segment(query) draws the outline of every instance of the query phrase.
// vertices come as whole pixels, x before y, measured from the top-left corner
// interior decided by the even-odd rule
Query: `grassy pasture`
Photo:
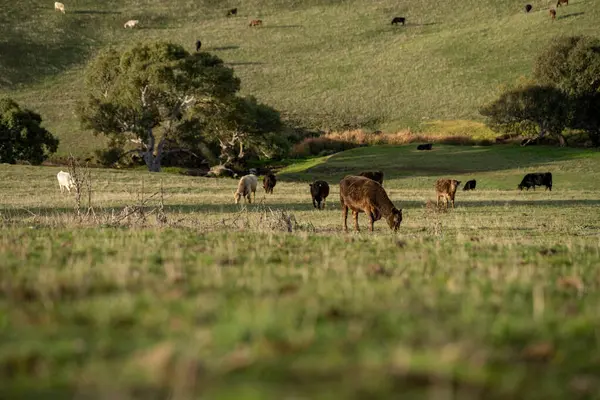
[[[203,49],[223,57],[242,80],[244,94],[252,94],[305,124],[325,128],[361,127],[393,131],[408,127],[434,131],[445,130],[466,134],[478,130],[461,120],[480,119],[476,108],[496,95],[500,86],[512,83],[521,76],[529,76],[534,56],[557,35],[598,34],[597,22],[600,18],[600,5],[595,1],[577,0],[559,9],[557,21],[551,22],[547,13],[551,2],[533,1],[534,10],[526,15],[523,1],[464,0],[459,2],[439,2],[431,0],[379,1],[297,1],[241,0],[236,2],[175,0],[168,2],[154,0],[106,1],[79,0],[66,3],[67,15],[55,12],[46,0],[0,1],[0,95],[9,95],[43,115],[47,127],[61,138],[60,154],[86,154],[103,145],[103,140],[81,130],[74,114],[76,100],[81,98],[83,68],[88,59],[105,46],[128,46],[137,41],[168,40],[183,44],[192,51],[196,38],[203,40]],[[407,26],[392,27],[389,22],[396,14],[407,17]],[[140,29],[125,30],[122,23],[130,19],[140,19]],[[256,29],[248,28],[248,20],[262,18],[265,26]],[[234,5],[240,9],[238,17],[226,18],[225,11]]]
[[[600,156],[594,151],[548,148],[437,146],[433,152],[416,152],[413,146],[360,148],[284,169],[272,197],[258,189],[257,203],[243,207],[232,204],[236,180],[199,178],[134,171],[93,170],[94,202],[99,222],[77,220],[73,212],[73,198],[59,193],[55,176],[59,168],[0,165],[0,375],[0,398],[200,398],[222,399],[305,398],[331,399],[346,398],[594,398],[600,388],[599,368],[600,284],[600,221],[598,191]],[[345,174],[376,166],[386,173],[384,186],[405,217],[399,233],[393,236],[383,220],[375,223],[375,233],[342,233],[337,182]],[[134,203],[142,184],[147,197],[163,184],[168,224],[159,225],[152,214],[145,224],[131,222],[110,226],[110,214]],[[477,191],[458,193],[456,210],[440,214],[424,206],[434,196],[433,182],[442,176],[478,180]],[[551,171],[555,177],[553,192],[515,190],[524,172]],[[326,211],[312,209],[307,182],[316,178],[329,180],[332,190]],[[292,234],[273,227],[281,210],[295,217]],[[363,231],[367,227],[364,215],[359,218]]]

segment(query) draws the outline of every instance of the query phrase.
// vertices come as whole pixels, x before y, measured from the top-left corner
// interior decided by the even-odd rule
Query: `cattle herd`
[[[397,231],[402,221],[402,209],[396,208],[389,198],[383,186],[383,171],[365,171],[355,175],[349,175],[340,180],[340,200],[343,212],[343,227],[347,232],[347,218],[348,210],[352,210],[355,228],[358,232],[358,214],[362,212],[368,216],[370,224],[369,229],[373,232],[373,223],[384,217],[393,231]],[[461,182],[453,179],[438,179],[435,184],[437,198],[436,203],[438,207],[441,199],[446,209],[449,201],[454,209],[456,191]],[[249,204],[255,199],[258,179],[254,170],[254,172],[242,177],[234,194],[234,200],[237,205],[243,197]],[[543,186],[552,191],[552,175],[549,171],[545,173],[527,173],[518,186],[519,190]],[[323,210],[330,191],[328,182],[321,180],[317,180],[309,185],[314,208]],[[61,194],[66,190],[70,192],[75,185],[70,173],[61,171],[57,175]],[[267,194],[272,194],[277,181],[276,176],[270,172],[263,178],[263,188]],[[476,186],[476,180],[469,180],[464,184],[463,191],[474,190]],[[406,17],[393,17],[391,25],[405,25]],[[139,20],[129,20],[124,24],[124,28],[133,28],[139,25]],[[434,147],[431,143],[417,145],[417,150],[429,151]],[[54,6],[55,10],[65,13],[65,4],[55,1]],[[238,8],[231,8],[226,13],[226,17],[238,16]],[[250,20],[249,27],[262,26],[263,21],[259,19]],[[551,18],[556,19],[556,8],[549,9]],[[196,51],[200,51],[202,44],[198,39],[195,44]],[[556,7],[563,4],[568,5],[568,0],[558,0]],[[531,4],[527,4],[524,9],[528,14],[533,8]]]
[[[352,211],[355,230],[358,231],[358,213],[365,213],[369,219],[369,230],[373,232],[373,223],[383,218],[387,221],[389,226],[393,231],[397,231],[402,221],[402,209],[396,208],[389,198],[383,186],[384,174],[380,169],[375,171],[364,171],[354,175],[347,175],[340,182],[340,201],[343,213],[343,228],[347,232],[347,220],[348,210]],[[248,204],[256,200],[256,191],[258,184],[257,170],[251,169],[249,174],[242,177],[239,181],[234,196],[235,205],[239,203],[243,197]],[[444,208],[448,209],[448,202],[454,209],[456,192],[461,182],[454,179],[438,179],[435,183],[436,197],[436,204],[439,208],[441,199]],[[544,173],[527,173],[517,187],[520,190],[545,186],[546,190],[552,191],[552,175],[549,171]],[[313,207],[320,210],[325,208],[326,200],[330,193],[329,184],[323,180],[317,180],[309,184]],[[61,193],[66,190],[70,193],[75,184],[73,179],[69,173],[61,171],[56,175]],[[263,179],[263,188],[267,194],[272,194],[277,182],[276,176],[271,172],[267,172]],[[476,190],[476,180],[468,180],[463,187],[463,191]],[[423,150],[422,145],[418,145],[417,150]],[[431,144],[427,144],[427,150],[431,150]]]
[[[556,19],[556,8],[560,7],[563,4],[568,6],[568,0],[558,0],[556,7],[549,10],[549,14],[553,20]],[[406,17],[400,17],[396,16],[391,20],[391,25],[396,25],[400,24],[404,27],[406,22]],[[54,2],[54,9],[64,14],[66,13],[65,4],[60,2]],[[139,25],[139,20],[130,20],[124,23],[124,28],[133,28]],[[255,27],[264,25],[262,19],[254,19],[249,22],[249,27]],[[238,8],[233,8],[226,11],[226,17],[238,16]],[[532,11],[533,7],[531,4],[526,4],[525,8],[526,14]],[[196,40],[196,51],[200,51],[201,44],[200,40]]]

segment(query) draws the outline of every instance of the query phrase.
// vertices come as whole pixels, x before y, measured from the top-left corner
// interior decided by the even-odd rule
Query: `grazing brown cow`
[[[361,172],[358,176],[362,176],[373,180],[377,182],[382,185],[383,181],[384,175],[382,171],[363,171],[365,172]]]
[[[562,6],[560,5],[563,4],[564,4],[568,6],[568,0],[558,0],[556,7]]]
[[[556,10],[552,9],[549,10],[550,17],[551,15],[552,20],[555,20],[556,18]]]
[[[437,201],[436,203],[439,207],[439,202],[440,198],[443,198],[445,207],[446,209],[448,206],[448,199],[450,199],[452,204],[452,208],[454,208],[455,193],[460,183],[460,181],[449,179],[440,179],[436,181],[435,187],[437,194]]]
[[[386,219],[390,228],[394,231],[398,230],[402,221],[402,209],[397,209],[389,198],[383,187],[376,182],[368,178],[359,176],[346,176],[340,182],[340,198],[343,214],[343,225],[344,231],[347,231],[347,223],[348,209],[352,210],[354,221],[355,230],[359,232],[358,219],[358,213],[363,212],[369,217],[369,229],[372,233],[374,222],[382,218]]]
[[[262,20],[258,19],[259,20],[254,20],[250,21],[250,22],[249,26],[251,27],[255,26],[259,26],[263,24]]]

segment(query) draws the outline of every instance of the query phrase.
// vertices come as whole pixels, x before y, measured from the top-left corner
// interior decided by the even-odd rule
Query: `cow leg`
[[[256,198],[256,191],[253,191],[252,194],[253,194],[253,198],[254,202],[256,201],[255,196]]]
[[[454,198],[451,199],[452,209],[454,209],[455,208],[454,203]]]
[[[322,203],[322,209],[325,209],[326,198],[323,198]]]
[[[439,207],[439,204],[440,196],[438,195],[437,194],[436,205],[437,206]]]
[[[343,213],[342,212],[343,220],[343,224],[344,232],[347,232],[348,230],[347,225],[348,207],[344,205],[342,205]]]
[[[369,213],[369,218],[370,224],[369,228],[370,232],[373,232],[374,228],[374,217],[372,213]]]
[[[358,213],[357,211],[353,211],[354,223],[355,228],[356,232],[360,232],[360,230],[358,224]]]
[[[318,208],[317,203],[315,198],[313,196],[312,203],[313,201],[313,206],[314,208]]]

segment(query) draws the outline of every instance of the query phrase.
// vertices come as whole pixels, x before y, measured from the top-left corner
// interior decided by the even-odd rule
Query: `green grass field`
[[[82,96],[82,72],[87,60],[107,45],[128,46],[138,41],[168,40],[183,44],[191,51],[197,38],[203,40],[203,49],[223,57],[242,80],[242,93],[253,95],[306,125],[329,129],[359,127],[392,131],[404,128],[459,131],[468,134],[470,129],[461,120],[479,120],[478,107],[497,95],[500,86],[513,83],[521,76],[529,77],[534,57],[558,35],[599,34],[600,4],[589,0],[576,0],[558,10],[558,18],[553,23],[548,16],[548,8],[553,2],[533,1],[534,10],[526,15],[523,1],[464,0],[451,2],[438,2],[433,0],[379,1],[340,0],[306,1],[282,0],[199,1],[175,0],[92,1],[88,0],[66,1],[67,15],[53,11],[52,2],[44,0],[0,0],[0,95],[8,95],[43,115],[46,127],[61,139],[60,154],[87,155],[104,144],[102,138],[96,138],[80,128],[74,112],[76,103]],[[407,17],[407,26],[392,27],[389,21],[397,15]],[[140,29],[125,30],[122,23],[130,19],[140,19]],[[261,17],[265,26],[256,29],[248,27],[248,20]],[[238,6],[238,17],[225,18],[225,10]]]
[[[196,178],[163,173],[92,169],[94,219],[77,219],[72,195],[60,195],[55,175],[59,168],[0,165],[0,398],[338,399],[390,398],[531,399],[597,398],[600,388],[600,294],[600,217],[599,210],[600,154],[589,150],[506,146],[476,147],[439,145],[431,152],[417,152],[413,146],[360,148],[282,170],[273,196],[258,190],[256,204],[237,206],[232,203],[236,180]],[[368,233],[364,214],[360,218],[362,233],[342,233],[337,181],[345,174],[376,167],[386,172],[384,187],[405,216],[398,235],[392,234],[383,220],[375,224],[375,233]],[[437,178],[478,179],[477,191],[457,193],[456,209],[445,214],[425,205],[436,197],[432,186]],[[123,207],[138,204],[142,187],[147,199],[163,185],[165,223],[157,222],[157,196],[147,201],[147,221],[118,219]],[[554,190],[518,191],[516,187],[525,172],[552,171]],[[316,178],[328,180],[332,189],[325,211],[312,209],[307,183]],[[290,221],[291,234],[281,227],[283,219]]]

